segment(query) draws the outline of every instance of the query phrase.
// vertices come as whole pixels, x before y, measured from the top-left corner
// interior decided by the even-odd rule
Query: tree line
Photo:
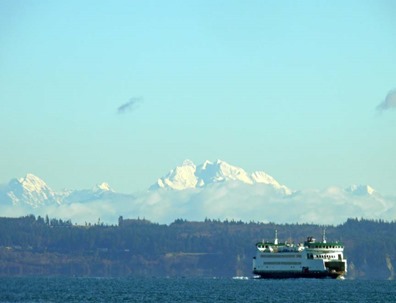
[[[73,225],[71,221],[30,215],[18,218],[0,218],[0,275],[61,275],[94,276],[220,276],[251,275],[252,258],[255,254],[255,243],[261,240],[273,240],[276,229],[280,241],[303,242],[307,236],[313,236],[320,239],[324,228],[326,229],[326,238],[330,241],[342,241],[345,245],[345,254],[348,259],[348,279],[393,279],[396,256],[396,222],[388,222],[380,220],[348,219],[345,223],[337,226],[323,226],[312,224],[283,224],[205,219],[201,222],[192,222],[179,218],[169,225],[154,223],[144,219],[126,219],[120,217],[117,225],[106,225],[99,221],[95,224]]]

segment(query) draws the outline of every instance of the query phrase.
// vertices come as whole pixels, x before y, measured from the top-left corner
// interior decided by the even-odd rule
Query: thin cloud
[[[140,98],[138,98],[134,97],[136,98],[131,98],[128,102],[123,104],[117,108],[117,113],[119,114],[123,114],[127,112],[135,110],[142,101],[144,99]]]
[[[387,95],[383,102],[381,103],[377,106],[377,110],[382,112],[383,111],[396,108],[396,89],[392,89]]]

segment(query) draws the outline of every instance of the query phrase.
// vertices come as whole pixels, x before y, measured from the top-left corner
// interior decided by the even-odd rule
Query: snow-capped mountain
[[[56,192],[49,187],[42,179],[30,173],[29,172],[26,176],[18,179],[12,179],[7,185],[0,189],[0,203],[5,202],[20,206],[26,205],[35,208],[52,205],[60,205],[64,203],[73,203],[97,200],[114,195],[117,195],[109,185],[110,184],[104,182],[95,186],[91,189],[83,190],[65,190],[61,192]]]
[[[367,185],[352,185],[345,189],[345,191],[352,194],[361,196],[368,195],[374,195],[376,192],[371,186]]]
[[[91,189],[95,192],[114,192],[114,191],[107,182],[102,182],[102,183],[95,185],[93,189]]]
[[[27,204],[34,208],[44,205],[53,204],[61,204],[61,199],[42,179],[30,173],[25,176],[25,177],[17,179],[12,179],[7,186],[5,195],[9,198],[13,205]]]
[[[218,160],[214,162],[206,161],[204,163],[197,166],[190,160],[185,160],[180,167],[178,166],[163,177],[157,180],[157,182],[150,187],[151,190],[160,189],[160,188],[178,190],[184,190],[190,188],[203,188],[211,184],[220,183],[231,181],[236,181],[243,184],[263,184],[268,185],[286,194],[291,194],[291,190],[277,182],[273,177],[262,171],[257,171],[252,173],[248,173],[243,169],[229,164],[222,160]]]
[[[191,161],[187,160],[161,178],[147,191],[132,195],[117,193],[106,183],[101,183],[89,189],[54,191],[40,178],[30,174],[22,178],[11,180],[8,184],[0,185],[0,216],[18,216],[31,214],[69,219],[76,223],[95,222],[100,218],[102,222],[116,223],[120,215],[129,218],[144,217],[159,223],[169,223],[178,218],[198,221],[207,218],[286,223],[293,222],[327,224],[339,224],[352,217],[375,219],[396,220],[396,197],[385,197],[368,185],[353,185],[346,188],[331,186],[321,190],[315,189],[292,191],[263,171],[249,172],[220,160],[213,162],[207,161],[197,166]]]
[[[109,183],[103,182],[96,185],[91,189],[75,190],[70,191],[63,196],[62,202],[70,204],[73,203],[79,203],[92,201],[99,200],[115,200],[121,196],[125,195],[117,193],[110,187]]]
[[[171,170],[167,175],[157,180],[157,182],[149,188],[152,190],[163,188],[169,188],[177,190],[180,190],[197,187],[198,180],[196,174],[196,167],[194,163],[189,160],[185,160],[181,166],[177,166],[176,168]]]

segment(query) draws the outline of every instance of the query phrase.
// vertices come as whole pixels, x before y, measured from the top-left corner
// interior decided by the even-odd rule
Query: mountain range
[[[161,188],[177,190],[183,190],[191,188],[203,188],[211,184],[236,181],[245,184],[261,184],[268,185],[286,194],[291,194],[291,190],[285,186],[278,183],[274,178],[263,171],[257,171],[250,174],[241,168],[229,164],[221,160],[218,160],[214,162],[206,161],[202,164],[197,166],[190,160],[185,160],[181,166],[178,166],[163,177],[158,179],[157,182],[150,187],[151,190],[161,189]]]
[[[117,193],[105,182],[85,190],[66,190],[56,193],[40,178],[30,173],[22,178],[12,180],[0,187],[0,213],[9,216],[25,214],[50,215],[73,220],[78,223],[96,221],[100,218],[104,222],[112,223],[117,221],[119,216],[132,217],[143,217],[162,223],[169,223],[178,218],[193,220],[202,220],[206,218],[287,223],[288,222],[332,224],[343,223],[348,217],[357,217],[394,220],[396,213],[396,199],[392,197],[384,197],[368,185],[352,185],[344,189],[332,186],[322,190],[293,190],[280,183],[264,171],[247,172],[243,169],[219,160],[213,162],[207,161],[197,166],[191,160],[185,160],[181,165],[171,170],[149,187],[145,193],[129,194]]]

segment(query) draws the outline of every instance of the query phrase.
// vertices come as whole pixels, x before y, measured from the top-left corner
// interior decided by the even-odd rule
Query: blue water
[[[48,278],[14,277],[12,278],[0,278],[0,302],[242,302],[246,303],[257,302],[271,303],[276,302],[324,302],[328,303],[335,302],[396,302],[396,281],[315,280],[306,279],[288,280],[242,280],[198,278],[145,278],[141,279],[133,278]]]

